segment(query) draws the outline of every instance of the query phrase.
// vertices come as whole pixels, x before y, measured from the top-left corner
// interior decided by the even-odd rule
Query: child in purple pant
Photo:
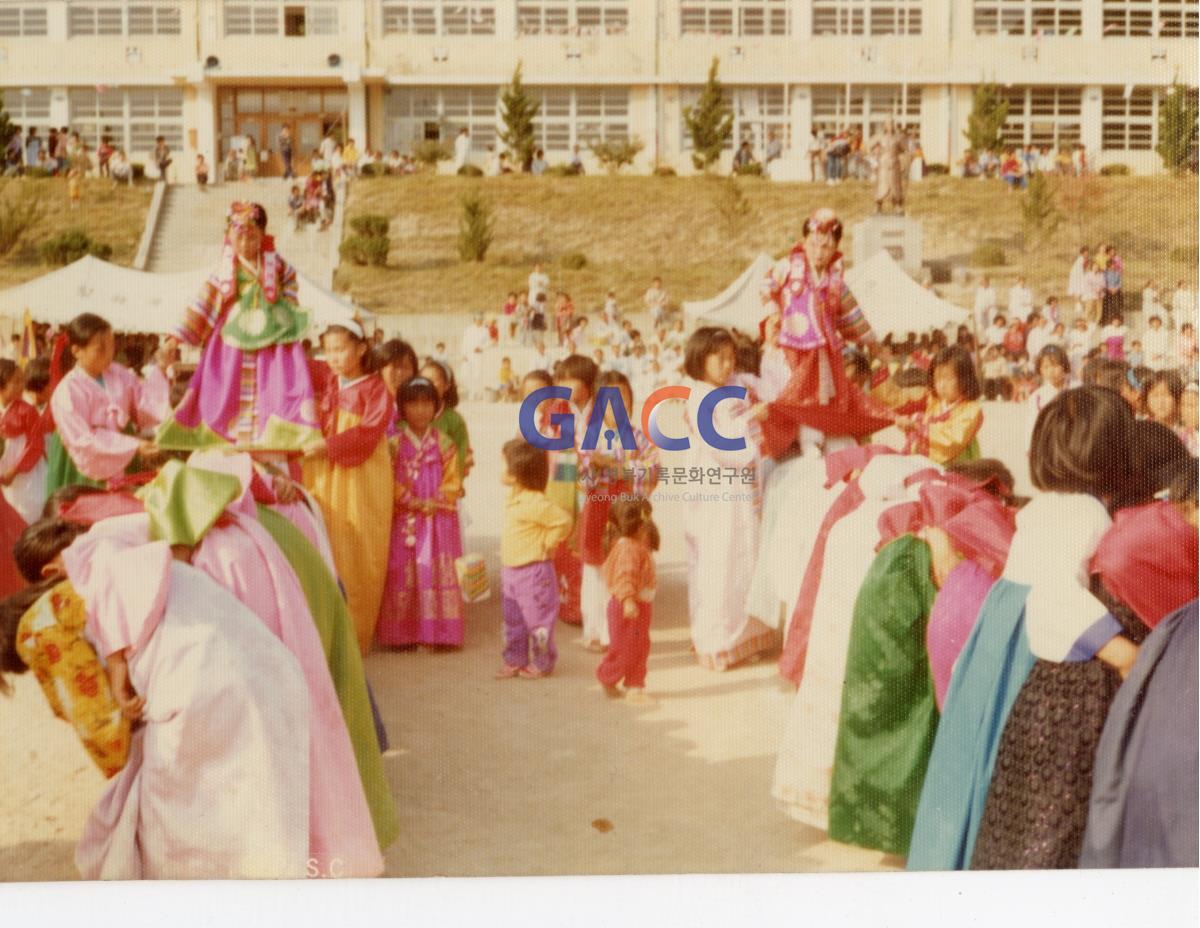
[[[571,534],[573,517],[546,498],[545,491],[549,477],[548,454],[520,439],[513,439],[503,446],[505,469],[502,482],[511,488],[506,505],[505,523],[501,541],[502,583],[502,605],[505,628],[504,664],[496,674],[497,680],[517,677],[535,679],[551,674],[557,658],[554,636],[559,604],[558,583],[552,560],[554,549]]]

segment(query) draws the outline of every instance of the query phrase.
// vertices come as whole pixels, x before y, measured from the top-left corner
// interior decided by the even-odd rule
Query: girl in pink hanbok
[[[68,354],[63,356],[64,363],[73,365],[54,389],[50,406],[65,460],[56,465],[52,459],[46,490],[48,495],[61,486],[85,481],[104,483],[123,474],[138,455],[144,464],[158,456],[158,446],[149,437],[158,421],[143,392],[141,381],[128,369],[114,362],[115,342],[112,327],[105,319],[90,313],[84,313],[72,320],[65,329]]]
[[[454,563],[463,552],[457,511],[462,485],[455,442],[432,425],[440,406],[437,388],[424,377],[409,379],[399,390],[397,403],[402,423],[395,463],[395,512],[392,526],[387,581],[376,633],[381,644],[396,646],[415,644],[458,647],[463,644],[463,609]]]

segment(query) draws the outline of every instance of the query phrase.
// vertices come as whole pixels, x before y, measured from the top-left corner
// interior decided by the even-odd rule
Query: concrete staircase
[[[268,232],[274,235],[278,253],[316,283],[325,288],[331,287],[340,239],[340,222],[336,221],[328,230],[321,232],[313,224],[294,229],[288,217],[287,201],[291,184],[280,179],[261,179],[250,182],[220,184],[204,189],[191,185],[168,186],[147,260],[146,270],[160,273],[215,269],[219,259],[227,209],[236,200],[251,200],[262,204],[268,214]],[[342,194],[339,190],[339,208]]]

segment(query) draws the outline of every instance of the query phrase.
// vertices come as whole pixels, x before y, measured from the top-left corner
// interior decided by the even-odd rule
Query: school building
[[[734,112],[733,146],[748,138],[760,158],[770,131],[785,144],[785,162],[805,170],[811,129],[859,126],[869,135],[890,115],[918,132],[927,163],[953,164],[962,156],[973,89],[983,81],[998,84],[1010,105],[1005,135],[1014,143],[1085,145],[1092,164],[1125,163],[1137,173],[1157,171],[1158,106],[1174,80],[1196,88],[1199,0],[0,0],[0,83],[5,108],[22,127],[72,127],[93,146],[106,133],[136,161],[148,161],[155,135],[163,134],[176,153],[176,180],[188,180],[195,151],[217,163],[235,136],[254,135],[260,150],[270,150],[265,173],[279,172],[277,134],[289,124],[300,164],[334,124],[364,148],[407,151],[418,139],[452,141],[461,126],[469,128],[477,164],[497,139],[500,92],[520,60],[526,84],[541,102],[537,136],[551,163],[566,161],[577,144],[587,160],[590,140],[636,137],[645,144],[637,166],[669,165],[683,173],[692,169],[682,110],[695,100],[715,57]]]

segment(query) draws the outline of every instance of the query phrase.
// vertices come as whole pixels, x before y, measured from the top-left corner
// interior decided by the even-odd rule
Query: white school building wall
[[[0,0],[0,89],[11,118],[22,126],[77,128],[93,148],[106,133],[137,162],[149,163],[154,136],[163,134],[175,153],[173,180],[190,181],[196,152],[217,163],[235,136],[254,134],[261,149],[276,152],[280,126],[291,125],[298,159],[304,158],[332,123],[364,148],[405,151],[422,138],[450,143],[463,125],[472,132],[472,161],[482,167],[499,131],[499,93],[520,61],[527,87],[541,103],[537,137],[551,163],[566,163],[577,144],[590,171],[596,167],[588,142],[636,137],[645,144],[635,166],[644,172],[661,163],[685,174],[693,169],[682,112],[696,97],[716,57],[736,123],[724,165],[741,139],[750,139],[760,159],[770,131],[784,143],[785,159],[806,172],[811,129],[859,126],[868,134],[890,116],[917,131],[927,163],[954,165],[967,147],[963,134],[976,86],[995,82],[1011,105],[1005,136],[1012,144],[1085,145],[1092,165],[1123,163],[1139,174],[1159,171],[1157,108],[1174,80],[1196,89],[1199,0]],[[277,153],[264,161],[263,174],[281,171]]]

